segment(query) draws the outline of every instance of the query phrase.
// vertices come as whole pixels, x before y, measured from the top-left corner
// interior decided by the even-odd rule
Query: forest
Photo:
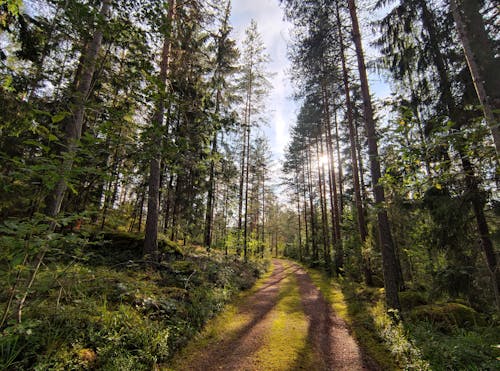
[[[209,369],[296,370],[493,370],[500,369],[500,193],[500,5],[497,0],[276,0],[290,29],[288,55],[296,117],[290,125],[290,139],[281,156],[272,148],[270,106],[274,72],[261,25],[249,18],[239,42],[235,38],[232,0],[0,0],[0,369],[11,370],[204,370]],[[359,358],[354,364],[335,353],[335,344],[316,347],[315,306],[334,318],[324,326],[347,328],[339,337]],[[374,76],[380,76],[391,93],[379,98]],[[265,355],[251,349],[257,346],[271,350]],[[318,301],[312,303],[305,293],[314,292]],[[245,314],[254,314],[255,327]],[[224,344],[220,352],[213,338]]]

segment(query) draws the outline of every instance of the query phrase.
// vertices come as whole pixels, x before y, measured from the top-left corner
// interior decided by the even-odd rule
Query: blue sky
[[[244,36],[244,31],[249,26],[251,19],[255,19],[258,25],[258,29],[261,34],[268,53],[272,60],[269,66],[269,71],[274,74],[271,80],[273,86],[266,105],[269,109],[269,126],[263,128],[269,140],[275,159],[280,159],[289,138],[289,128],[294,123],[296,115],[296,104],[291,98],[293,89],[286,73],[290,68],[290,63],[287,57],[287,43],[289,39],[289,30],[292,26],[283,20],[283,13],[278,0],[233,0],[231,22],[234,28],[233,36],[240,44]]]
[[[267,50],[272,60],[269,69],[274,75],[272,79],[272,89],[266,105],[269,109],[269,126],[263,128],[269,140],[275,160],[281,159],[289,139],[289,129],[295,122],[298,109],[298,104],[291,99],[293,88],[287,74],[291,67],[290,62],[287,57],[287,44],[290,39],[291,24],[283,20],[283,10],[280,6],[279,0],[232,0],[232,11],[231,22],[234,28],[233,35],[240,45],[243,38],[245,29],[249,26],[251,19],[255,19]],[[379,76],[369,72],[370,88],[376,98],[384,98],[390,95],[389,85]],[[368,9],[360,9],[360,21],[363,28],[364,48],[367,53],[367,60],[375,57],[376,51],[368,46],[369,40],[373,37],[368,31],[366,18],[370,17]]]

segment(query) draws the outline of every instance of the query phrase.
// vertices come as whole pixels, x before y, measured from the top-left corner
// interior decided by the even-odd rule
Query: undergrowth
[[[46,370],[94,369],[111,370],[150,370],[156,365],[169,359],[181,347],[240,290],[248,289],[266,268],[265,261],[244,263],[233,257],[227,257],[217,252],[206,253],[204,249],[194,248],[183,250],[169,242],[169,246],[163,246],[167,258],[156,270],[147,269],[138,258],[135,236],[129,246],[125,242],[129,237],[121,235],[119,252],[112,241],[100,246],[93,246],[88,251],[89,258],[76,260],[50,259],[40,272],[31,293],[20,324],[11,319],[1,332],[0,341],[0,369],[19,370],[23,369]]]
[[[323,272],[309,268],[308,272],[325,297],[332,305],[335,310],[349,325],[356,339],[366,355],[374,361],[381,370],[433,370],[437,371],[454,370],[500,370],[500,337],[500,326],[493,320],[488,321],[471,308],[459,303],[442,303],[428,304],[423,294],[409,292],[402,295],[403,303],[402,321],[396,324],[389,318],[384,305],[384,292],[382,288],[372,288],[343,279],[333,279]]]

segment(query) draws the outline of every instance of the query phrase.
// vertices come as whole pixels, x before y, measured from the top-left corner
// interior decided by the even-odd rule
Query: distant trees
[[[269,57],[265,52],[265,48],[263,44],[261,36],[258,31],[256,22],[252,20],[250,25],[245,32],[245,38],[243,42],[244,47],[241,56],[241,74],[238,83],[241,96],[242,94],[243,107],[241,133],[241,141],[242,145],[241,149],[240,170],[239,204],[238,211],[238,228],[239,234],[243,239],[243,254],[245,259],[247,259],[247,251],[249,236],[249,193],[251,140],[252,128],[257,126],[262,119],[263,103],[270,86],[268,78],[269,73],[266,70],[266,65],[269,61]]]

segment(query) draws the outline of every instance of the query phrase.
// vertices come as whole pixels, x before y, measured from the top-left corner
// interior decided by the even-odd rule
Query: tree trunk
[[[296,176],[297,186],[297,206],[298,226],[298,240],[299,244],[298,249],[299,257],[299,261],[303,261],[302,252],[302,228],[301,221],[302,217],[300,203],[300,191],[298,181],[298,176]]]
[[[331,264],[330,259],[330,245],[329,240],[328,217],[325,196],[326,196],[324,174],[324,166],[320,160],[323,155],[323,142],[321,137],[321,133],[319,133],[316,139],[316,145],[315,143],[317,160],[318,181],[320,197],[321,219],[322,223],[323,245],[323,256],[327,269],[330,269]]]
[[[352,23],[352,27],[353,39],[355,46],[363,100],[363,104],[371,172],[373,187],[374,198],[378,208],[377,216],[378,220],[379,237],[382,253],[385,293],[387,308],[401,310],[398,294],[398,281],[397,265],[389,222],[386,210],[384,209],[385,197],[383,186],[379,182],[381,175],[380,164],[378,156],[378,146],[373,111],[370,94],[366,69],[356,8],[355,0],[348,0],[349,11]]]
[[[327,141],[326,142],[328,157],[329,182],[331,217],[333,226],[333,243],[335,251],[334,260],[336,274],[341,275],[343,268],[343,250],[340,223],[340,208],[337,191],[337,181],[334,164],[334,156],[330,109],[329,102],[330,98],[325,84],[322,87],[323,92],[324,108],[326,119],[325,117]]]
[[[248,123],[246,128],[247,132],[246,139],[247,140],[246,145],[246,158],[245,181],[245,198],[244,203],[245,201],[244,214],[244,239],[243,243],[244,255],[244,259],[246,262],[248,258],[247,254],[248,240],[248,201],[249,179],[249,174],[250,140],[250,136],[251,132],[250,126],[250,111],[249,114]]]
[[[173,23],[175,16],[175,0],[169,0],[166,22],[167,28],[162,50],[162,57],[160,65],[159,81],[161,90],[159,96],[156,106],[156,110],[152,118],[153,133],[152,146],[157,153],[154,153],[150,163],[150,173],[148,185],[148,208],[146,222],[143,254],[146,259],[155,262],[158,260],[158,243],[157,245],[159,215],[160,193],[161,163],[161,153],[163,130],[163,123],[165,108],[165,101],[167,93],[166,85],[171,53],[172,33]]]
[[[485,119],[490,128],[494,142],[497,156],[500,156],[500,79],[497,77],[500,70],[500,60],[494,56],[494,46],[487,34],[483,18],[480,12],[480,2],[476,0],[450,0],[450,7],[458,32],[477,95],[483,109]]]
[[[311,227],[312,249],[312,256],[313,260],[317,261],[319,256],[318,255],[317,232],[315,211],[314,202],[314,198],[312,190],[312,184],[311,173],[312,169],[310,149],[310,143],[308,143],[306,150],[307,173],[308,175],[308,185],[310,208]]]
[[[340,11],[338,1],[336,4],[336,17],[340,49],[340,54],[342,69],[342,74],[346,104],[347,121],[348,125],[350,145],[350,150],[353,178],[354,191],[357,220],[361,243],[361,251],[368,236],[366,224],[365,215],[361,193],[356,146],[356,136],[354,122],[353,108],[351,98],[349,78],[345,52],[345,45],[342,31],[343,27],[340,15]],[[370,267],[368,262],[362,251],[361,253],[362,267],[365,279],[366,285],[373,285],[373,281]]]
[[[207,207],[205,219],[204,238],[204,243],[206,248],[211,249],[212,239],[213,215],[214,211],[215,181],[215,162],[214,157],[217,152],[217,130],[214,134],[212,144],[211,155],[212,157],[210,165],[209,186],[207,197]],[[219,92],[217,94],[216,111],[218,114],[219,108]]]
[[[340,142],[338,126],[337,113],[335,109],[334,114],[335,131],[336,143],[336,150],[338,167],[338,171],[339,205],[339,223],[342,223],[343,217],[344,204],[343,189],[343,179],[344,181],[342,165],[343,163],[342,158],[340,152]]]
[[[62,177],[58,182],[54,191],[49,200],[46,211],[47,215],[53,217],[57,216],[60,211],[65,192],[67,189],[66,177],[72,168],[79,141],[81,137],[84,115],[85,105],[91,90],[91,84],[99,51],[101,47],[103,36],[102,28],[97,26],[92,39],[81,58],[81,62],[77,76],[75,79],[75,86],[72,98],[72,114],[66,125],[65,131],[66,151],[62,165]],[[99,14],[99,17],[106,21],[111,5],[111,0],[103,0]]]
[[[302,168],[301,175],[303,191],[303,198],[304,205],[303,207],[304,211],[304,215],[305,237],[305,241],[304,252],[307,257],[309,257],[309,230],[307,218],[307,203],[306,190],[305,173],[304,175],[305,170],[306,169]]]

